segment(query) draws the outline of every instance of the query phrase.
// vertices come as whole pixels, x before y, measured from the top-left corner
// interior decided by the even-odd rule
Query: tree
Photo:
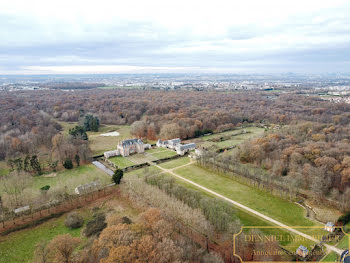
[[[25,172],[29,172],[30,158],[27,154],[23,162],[23,169]]]
[[[65,226],[70,228],[72,229],[79,228],[83,225],[84,221],[83,217],[79,214],[77,212],[73,212],[69,214],[68,215],[65,220]]]
[[[105,214],[101,213],[96,213],[98,214],[94,214],[93,218],[91,221],[87,222],[86,227],[84,231],[85,236],[88,237],[92,236],[93,235],[98,235],[105,227],[106,229],[107,224],[105,220],[106,219]]]
[[[131,126],[130,130],[131,134],[132,134],[139,138],[146,137],[147,135],[147,126],[146,122],[142,121],[135,121]]]
[[[49,255],[50,261],[48,262],[54,262],[71,263],[72,261],[72,254],[75,248],[79,245],[81,239],[73,237],[69,234],[64,234],[66,235],[59,235],[54,238],[50,242],[47,246],[47,248]]]
[[[63,164],[64,168],[68,169],[72,169],[73,167],[73,163],[71,159],[70,158],[66,158],[66,159]]]
[[[96,117],[92,115],[88,114],[90,115],[85,115],[85,116],[83,120],[83,127],[85,131],[92,131],[97,132],[99,128],[99,124],[100,125],[98,117]]]
[[[70,129],[69,130],[69,134],[75,138],[81,138],[83,140],[88,140],[88,136],[84,127],[80,126],[75,126],[74,128]]]
[[[112,177],[112,181],[116,184],[120,184],[121,180],[123,176],[123,170],[119,169],[116,169]]]
[[[41,175],[42,173],[42,171],[41,166],[37,157],[37,155],[33,155],[30,160],[30,164],[33,170],[37,172],[38,175]]]
[[[13,172],[5,176],[1,177],[0,182],[0,184],[2,187],[3,192],[7,194],[8,196],[9,205],[13,207],[11,208],[16,208],[22,206],[27,197],[23,192],[32,181],[33,180],[32,176],[30,176],[22,172],[23,173],[17,173]]]
[[[75,161],[78,168],[80,165],[80,157],[77,153],[75,156]]]

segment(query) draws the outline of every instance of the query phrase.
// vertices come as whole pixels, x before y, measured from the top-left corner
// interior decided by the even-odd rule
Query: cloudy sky
[[[231,0],[225,1],[169,0],[92,0],[0,0],[0,74],[94,73],[137,73],[160,72],[211,72],[234,73],[279,73],[286,72],[307,73],[350,72],[350,1],[326,0]]]

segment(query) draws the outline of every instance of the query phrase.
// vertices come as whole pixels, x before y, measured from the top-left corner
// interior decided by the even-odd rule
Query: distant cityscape
[[[42,90],[59,89],[67,91],[73,91],[77,89],[86,89],[97,88],[110,89],[117,88],[140,89],[163,90],[185,90],[202,91],[213,90],[217,91],[256,90],[278,92],[282,93],[287,91],[290,92],[294,90],[300,94],[310,94],[319,96],[323,99],[338,103],[343,102],[350,103],[350,75],[323,75],[317,76],[299,75],[291,74],[273,75],[253,75],[213,74],[203,75],[171,74],[132,74],[98,75],[49,75],[27,76],[0,76],[0,90],[12,92],[27,90]]]

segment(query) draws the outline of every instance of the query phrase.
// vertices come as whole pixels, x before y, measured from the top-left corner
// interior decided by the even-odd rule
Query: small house
[[[326,224],[325,225],[324,229],[329,232],[334,232],[335,228],[335,227],[334,223],[330,222],[329,222]]]
[[[159,139],[156,144],[157,147],[161,147],[166,148],[168,144],[168,141],[167,140],[163,141]]]
[[[308,255],[308,250],[305,246],[301,245],[300,245],[296,251],[296,254],[304,258]]]
[[[90,182],[92,183],[83,184],[85,185],[80,185],[75,188],[75,193],[79,195],[89,193],[98,190],[100,187],[100,183],[98,182]]]
[[[194,143],[189,143],[187,144],[181,145],[181,144],[176,146],[176,150],[177,154],[182,155],[183,155],[191,150],[194,150],[196,146],[196,144]]]
[[[110,151],[104,152],[104,157],[107,159],[111,157],[118,156],[120,155],[120,151],[118,150],[114,150]]]
[[[168,140],[168,148],[172,149],[176,149],[174,148],[179,145],[181,142],[180,138],[175,138],[177,139]]]

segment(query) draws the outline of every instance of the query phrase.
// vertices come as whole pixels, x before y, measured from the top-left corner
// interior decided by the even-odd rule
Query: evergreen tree
[[[78,154],[75,155],[75,161],[78,168],[80,165],[80,158]]]
[[[27,155],[24,160],[23,163],[23,167],[24,171],[28,172],[30,168],[30,157]]]
[[[80,126],[75,126],[74,128],[70,129],[69,130],[69,134],[75,138],[79,137],[83,140],[88,140],[88,137],[84,127]]]
[[[41,175],[42,173],[42,171],[40,163],[37,157],[37,155],[33,155],[30,160],[30,164],[33,170],[37,172],[38,175]]]
[[[93,116],[94,115],[85,115],[83,122],[83,127],[85,131],[92,131],[97,132],[99,128],[99,120],[98,118]]]
[[[121,180],[123,176],[123,171],[121,169],[117,169],[114,173],[112,177],[112,181],[116,184],[120,184]]]
[[[64,168],[68,169],[72,169],[74,167],[73,164],[72,160],[70,158],[66,158],[66,159],[63,164]]]

